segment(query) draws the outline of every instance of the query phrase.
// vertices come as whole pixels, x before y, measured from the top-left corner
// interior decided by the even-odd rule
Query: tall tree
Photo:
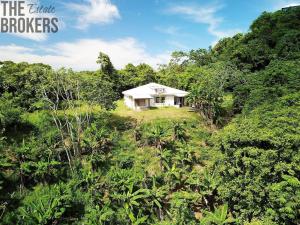
[[[115,69],[113,65],[110,60],[109,56],[106,54],[102,52],[100,52],[98,58],[96,62],[101,65],[101,71],[107,76],[109,76],[106,78],[112,79],[115,72]]]

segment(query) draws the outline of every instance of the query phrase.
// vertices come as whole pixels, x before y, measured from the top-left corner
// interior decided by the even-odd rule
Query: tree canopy
[[[300,223],[300,50],[300,6],[271,13],[265,12],[252,23],[248,32],[219,40],[214,47],[174,52],[169,63],[161,66],[156,70],[144,63],[138,65],[128,64],[123,69],[117,70],[107,54],[100,52],[97,61],[99,69],[95,71],[75,71],[63,68],[56,70],[45,64],[16,63],[9,61],[0,62],[0,224],[179,224],[208,224],[212,225],[229,224],[239,225],[246,224],[295,225]],[[189,118],[157,118],[153,120],[140,119],[113,111],[121,104],[121,91],[151,82],[157,82],[188,91],[188,102],[195,112],[184,109]],[[152,108],[149,113],[154,114],[160,111]]]

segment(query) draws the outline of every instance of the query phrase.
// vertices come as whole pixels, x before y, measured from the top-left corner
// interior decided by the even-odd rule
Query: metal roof
[[[184,97],[189,94],[188,93],[188,92],[173,88],[163,85],[155,83],[151,83],[144,85],[131,89],[122,92],[124,95],[131,96],[135,99],[152,98],[156,96],[160,96],[173,95],[179,97]]]

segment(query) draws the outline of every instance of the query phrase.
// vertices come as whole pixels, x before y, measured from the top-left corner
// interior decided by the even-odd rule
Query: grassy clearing
[[[125,118],[127,117],[135,119],[139,122],[150,122],[158,120],[192,120],[203,121],[201,117],[197,113],[189,111],[189,107],[178,108],[172,107],[154,108],[147,110],[138,112],[130,109],[126,107],[123,100],[117,101],[117,106],[115,110],[111,111],[114,115]],[[92,106],[87,104],[83,104],[82,106],[76,107],[71,110],[58,110],[58,114],[62,116],[65,114],[71,116],[76,114],[95,113],[99,113],[102,111],[100,105],[94,105]],[[40,110],[42,111],[37,111],[33,113],[26,113],[23,117],[26,121],[31,122],[35,122],[35,121],[43,119],[43,114],[48,111]]]
[[[123,100],[119,100],[117,103],[117,108],[112,112],[115,114],[122,117],[130,117],[135,119],[139,122],[150,122],[156,120],[164,119],[173,120],[179,120],[190,119],[201,120],[200,116],[197,113],[193,112],[189,112],[189,108],[188,107],[178,108],[172,107],[154,108],[149,110],[141,111],[140,112],[132,110],[126,107]]]

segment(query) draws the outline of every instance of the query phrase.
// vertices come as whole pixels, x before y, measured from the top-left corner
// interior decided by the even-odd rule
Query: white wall
[[[155,97],[152,99],[150,99],[150,107],[157,107],[170,106],[174,106],[174,96],[165,96],[165,103],[155,103]],[[132,109],[136,109],[135,103],[134,99],[130,96],[125,95],[124,97],[124,101],[126,106]]]
[[[130,108],[134,109],[135,107],[133,98],[130,96],[125,95],[124,98],[125,105]]]
[[[174,96],[166,96],[165,101],[165,106],[173,106],[174,104]]]
[[[163,103],[155,103],[155,96],[154,99],[151,100],[151,106],[156,107],[170,106],[174,106],[174,96],[164,96],[165,98],[165,102]]]
[[[155,107],[155,99],[153,98],[154,99],[150,99],[150,107]]]

